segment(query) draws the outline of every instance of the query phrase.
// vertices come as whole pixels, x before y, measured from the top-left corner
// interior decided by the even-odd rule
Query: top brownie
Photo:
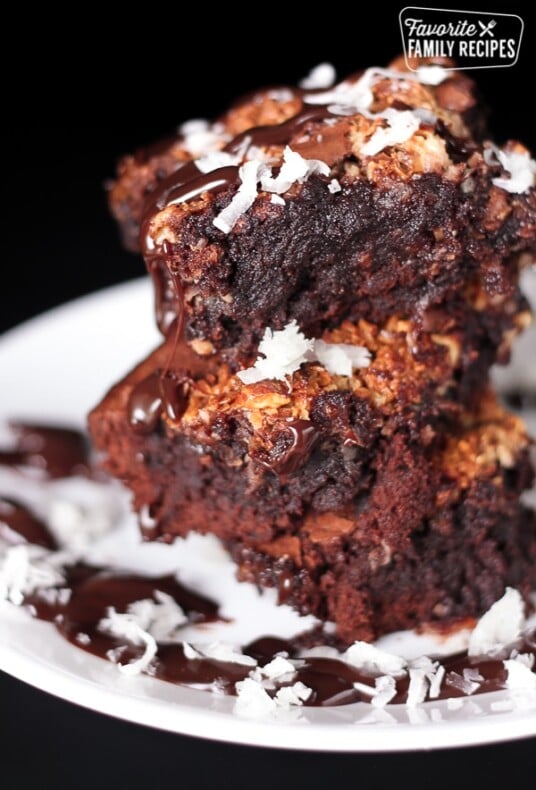
[[[141,250],[155,282],[158,324],[165,334],[177,320],[184,325],[185,338],[199,355],[218,353],[235,369],[251,364],[266,327],[280,329],[295,319],[306,336],[315,337],[346,319],[382,322],[395,312],[418,322],[452,295],[476,283],[491,295],[511,293],[522,258],[536,250],[536,164],[522,144],[509,142],[501,150],[486,138],[484,116],[472,81],[465,75],[429,61],[412,64],[417,68],[409,72],[398,59],[387,69],[371,68],[333,87],[275,88],[256,93],[237,104],[213,125],[189,122],[178,136],[122,160],[116,182],[110,187],[110,203],[128,247]]]

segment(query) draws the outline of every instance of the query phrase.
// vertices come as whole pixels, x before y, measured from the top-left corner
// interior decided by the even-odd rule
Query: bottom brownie
[[[360,427],[379,421],[374,434],[346,444],[332,430],[336,425],[332,418],[327,434],[297,469],[277,474],[262,464],[245,463],[237,410],[222,425],[206,416],[210,439],[203,440],[203,408],[198,408],[195,433],[189,432],[187,419],[166,430],[160,414],[140,432],[128,423],[132,391],[151,369],[155,361],[152,357],[113,390],[91,416],[90,423],[96,447],[106,453],[105,466],[131,488],[145,538],[171,540],[193,530],[218,535],[237,562],[241,579],[278,589],[280,601],[334,623],[341,642],[375,638],[390,631],[434,621],[443,622],[479,615],[501,596],[506,585],[517,586],[526,596],[536,585],[536,516],[519,502],[521,494],[533,482],[528,439],[522,420],[504,410],[490,392],[484,392],[474,406],[441,411],[419,408],[427,420],[417,420],[408,398],[408,411],[384,415],[371,411],[361,414]],[[257,397],[274,394],[257,384]],[[314,369],[308,375],[307,393],[313,388]],[[296,400],[300,392],[294,376]],[[366,375],[373,376],[373,364]]]

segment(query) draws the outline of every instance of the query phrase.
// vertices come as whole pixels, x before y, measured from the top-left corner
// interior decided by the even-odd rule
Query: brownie
[[[513,141],[501,152],[483,135],[484,126],[473,82],[455,70],[437,85],[422,83],[397,60],[390,69],[353,76],[330,93],[279,87],[247,98],[204,132],[187,133],[124,160],[110,192],[110,204],[132,248],[141,229],[141,249],[156,286],[158,322],[164,333],[179,316],[187,339],[200,354],[220,353],[236,370],[252,361],[266,325],[278,330],[294,319],[308,336],[316,336],[344,320],[382,322],[395,312],[414,319],[446,302],[476,278],[490,294],[509,294],[524,253],[533,254],[536,244],[536,191],[509,178],[508,163],[524,161],[531,167],[526,150]],[[379,133],[391,130],[401,116],[418,127],[407,140],[370,148]],[[300,162],[288,161],[289,183],[277,186],[277,176],[263,182],[262,167],[276,173],[289,154],[314,165],[308,176],[297,177]],[[223,220],[226,210],[253,183],[254,198],[234,218]],[[366,107],[356,84],[371,92]]]
[[[528,596],[536,581],[536,515],[521,503],[521,493],[533,482],[529,438],[521,420],[500,407],[489,385],[491,365],[507,361],[514,338],[531,320],[518,284],[520,269],[531,261],[536,247],[536,164],[519,142],[499,148],[490,141],[474,82],[460,72],[440,69],[434,61],[413,62],[411,71],[398,59],[387,69],[368,69],[329,89],[270,88],[242,99],[215,123],[189,122],[178,135],[124,159],[108,196],[128,246],[143,253],[155,287],[157,321],[165,341],[110,391],[89,416],[90,431],[105,468],[130,488],[144,539],[170,542],[193,531],[216,534],[236,562],[238,578],[278,590],[279,600],[333,624],[342,644],[432,622],[448,625],[483,613],[511,584]]]
[[[395,628],[411,627],[422,621],[476,615],[487,608],[507,582],[526,590],[536,578],[536,531],[533,519],[519,503],[519,494],[532,482],[527,437],[520,419],[502,410],[488,392],[469,410],[441,400],[439,382],[425,403],[412,400],[426,389],[414,370],[401,369],[403,378],[392,388],[382,380],[385,360],[397,355],[389,345],[364,372],[355,373],[352,382],[336,381],[313,363],[293,375],[291,396],[273,381],[244,386],[221,370],[212,373],[212,386],[201,380],[191,384],[190,404],[177,423],[163,412],[153,424],[132,429],[132,392],[162,365],[167,348],[159,350],[113,390],[89,418],[96,447],[106,453],[105,467],[131,487],[144,537],[169,541],[192,530],[217,534],[238,562],[241,578],[279,587],[283,601],[336,623],[340,639],[372,638]]]

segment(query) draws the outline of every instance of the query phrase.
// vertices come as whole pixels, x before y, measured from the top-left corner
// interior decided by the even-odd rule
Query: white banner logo
[[[524,26],[523,19],[519,15],[459,10],[453,10],[418,7],[406,7],[399,13],[399,18],[406,66],[413,71],[415,67],[415,58],[431,58],[436,59],[447,58],[455,60],[455,70],[510,67],[516,64],[518,58]]]

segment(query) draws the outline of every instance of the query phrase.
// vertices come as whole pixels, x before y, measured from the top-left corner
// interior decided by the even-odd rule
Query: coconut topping
[[[380,152],[386,147],[405,142],[412,137],[415,132],[419,129],[420,123],[420,119],[411,111],[399,111],[389,108],[380,114],[380,117],[387,121],[387,126],[378,128],[361,148],[360,153],[364,156],[372,156]]]
[[[306,338],[300,330],[297,323],[294,319],[281,330],[273,330],[267,328],[259,345],[259,355],[253,367],[241,371],[236,374],[244,384],[252,384],[265,379],[276,379],[283,380],[289,375],[295,372],[308,357],[314,346],[314,341]]]
[[[102,632],[119,639],[123,639],[132,644],[144,648],[142,655],[137,659],[126,664],[121,664],[119,660],[122,651],[114,650],[112,654],[109,650],[109,657],[116,660],[119,670],[126,675],[132,676],[140,674],[148,669],[157,652],[157,643],[154,637],[140,625],[137,615],[132,612],[118,613],[113,607],[109,607],[106,612],[106,617],[100,621],[99,628]]]
[[[192,119],[182,124],[179,128],[179,132],[183,138],[181,142],[182,147],[193,157],[201,157],[219,149],[229,140],[228,136],[224,134],[223,129],[219,124],[210,124],[206,119]]]
[[[64,576],[61,569],[61,559],[60,555],[34,545],[21,544],[8,548],[0,566],[0,599],[5,599],[17,606],[23,605],[25,595],[30,595],[38,591],[41,592],[56,587],[64,582]]]
[[[268,379],[283,380],[297,370],[304,362],[319,361],[331,375],[352,376],[352,369],[367,367],[370,363],[370,352],[364,347],[347,344],[327,343],[321,340],[307,339],[294,319],[281,330],[272,330],[267,328],[259,345],[259,355],[253,366],[237,373],[237,375],[244,384],[251,384]]]
[[[511,193],[524,193],[534,186],[536,173],[536,161],[531,158],[528,152],[506,151],[494,147],[494,152],[499,162],[509,176],[508,178],[498,177],[491,179],[494,185]]]
[[[260,179],[262,173],[266,167],[265,163],[255,160],[251,160],[243,164],[239,170],[240,186],[227,207],[223,209],[219,215],[214,219],[214,225],[220,230],[225,233],[229,233],[233,228],[237,221],[253,204],[257,196],[257,185]]]
[[[406,661],[399,656],[380,649],[369,643],[361,641],[357,641],[342,654],[341,659],[346,662],[366,672],[394,675],[403,673],[406,666]]]
[[[231,154],[227,152],[217,150],[207,154],[203,157],[196,159],[195,162],[196,167],[203,173],[209,173],[219,168],[230,166],[235,166],[239,164],[242,157],[237,154]]]
[[[376,678],[374,687],[368,685],[363,683],[354,683],[354,688],[363,694],[370,695],[370,701],[373,706],[379,708],[383,708],[393,699],[396,694],[396,683],[394,677],[384,675]]]
[[[260,682],[250,677],[235,683],[237,698],[234,708],[235,714],[245,718],[263,718],[276,713],[278,709],[289,709],[300,706],[310,697],[312,690],[300,682],[280,688],[272,698]]]
[[[351,376],[353,369],[360,368],[364,368],[369,366],[371,359],[370,353],[365,347],[348,344],[343,344],[327,343],[321,340],[315,340],[313,351],[315,357],[332,375]]]
[[[290,187],[295,183],[302,183],[308,179],[310,175],[317,174],[329,176],[330,170],[327,164],[323,161],[314,159],[306,160],[298,153],[294,151],[287,145],[284,150],[283,159],[283,163],[278,174],[275,178],[267,172],[261,175],[261,186],[264,191],[280,194],[287,192]]]
[[[534,656],[525,654],[521,654],[512,659],[505,660],[503,663],[507,672],[506,687],[510,689],[536,690],[536,674],[532,670],[534,662]]]
[[[519,638],[524,624],[524,605],[520,593],[512,588],[507,588],[505,594],[481,617],[471,635],[469,641],[468,651],[470,656],[498,653]]]
[[[286,192],[295,183],[303,183],[313,174],[329,176],[330,170],[326,163],[316,159],[307,160],[287,146],[284,151],[283,163],[277,176],[273,176],[270,168],[264,160],[252,159],[244,163],[239,170],[240,186],[229,204],[214,220],[214,225],[224,233],[230,233],[237,221],[253,204],[257,196],[259,182],[263,191],[271,193],[281,194]],[[217,153],[201,161],[201,167],[211,167],[214,161],[223,161]]]
[[[144,651],[141,657],[127,664],[117,662],[120,670],[126,675],[136,675],[147,670],[157,651],[157,641],[174,641],[177,637],[177,630],[188,622],[187,618],[181,608],[171,596],[161,591],[155,591],[156,601],[151,599],[145,599],[134,602],[129,605],[125,613],[119,613],[113,607],[109,607],[106,612],[106,617],[101,620],[98,627],[101,631],[119,639],[124,639],[137,646],[144,646]]]
[[[329,88],[335,83],[336,77],[336,70],[332,64],[324,62],[313,68],[310,72],[299,84],[300,87],[306,90],[320,90]]]
[[[436,65],[424,65],[417,68],[415,72],[418,81],[422,84],[436,86],[438,85],[450,76],[452,72],[444,67]]]

